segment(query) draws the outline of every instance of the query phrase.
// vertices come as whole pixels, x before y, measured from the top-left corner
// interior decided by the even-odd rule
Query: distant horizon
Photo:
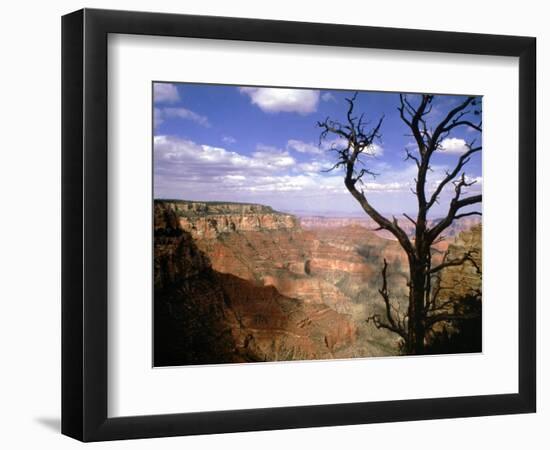
[[[303,217],[343,218],[348,219],[363,219],[371,221],[374,220],[364,212],[353,212],[349,213],[333,211],[318,211],[290,210],[283,210],[276,208],[268,204],[256,202],[230,201],[220,200],[195,200],[179,198],[154,198],[153,201],[172,202],[185,202],[208,203],[217,203],[264,206],[272,209],[276,212]],[[389,215],[402,216],[404,213],[394,213],[387,211],[381,210],[380,213],[384,215]],[[412,212],[403,211],[406,214],[411,214]],[[431,220],[441,218],[436,216]]]

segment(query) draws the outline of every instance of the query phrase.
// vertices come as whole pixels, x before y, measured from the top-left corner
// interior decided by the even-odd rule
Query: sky
[[[248,202],[268,205],[277,210],[301,215],[364,216],[362,209],[345,188],[343,168],[328,171],[336,162],[334,153],[329,150],[336,141],[332,136],[319,143],[320,131],[317,122],[329,118],[345,122],[348,103],[344,100],[354,95],[352,91],[258,87],[155,82],[153,86],[153,108],[154,196],[158,199],[173,199]],[[355,101],[357,115],[363,113],[373,126],[384,115],[380,140],[376,141],[370,155],[363,158],[364,166],[376,173],[376,177],[365,178],[364,192],[372,204],[381,212],[391,214],[415,214],[417,199],[411,191],[417,169],[413,160],[405,161],[406,149],[416,153],[417,148],[406,124],[401,120],[399,112],[399,93],[360,91]],[[432,158],[432,169],[428,175],[428,194],[445,175],[446,170],[451,170],[469,142],[481,143],[481,133],[465,127],[458,127],[445,140]],[[466,97],[447,95],[437,95],[427,122],[432,126]],[[469,180],[476,180],[475,184],[464,191],[466,195],[480,193],[482,188],[481,152],[474,155],[464,169]],[[452,188],[451,183],[431,212],[435,216],[443,215],[447,210]],[[420,95],[408,93],[407,98],[413,105],[418,103]],[[479,117],[471,118],[477,124]]]

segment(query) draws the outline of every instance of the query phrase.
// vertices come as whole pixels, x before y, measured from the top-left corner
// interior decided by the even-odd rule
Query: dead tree
[[[375,143],[381,136],[382,117],[371,128],[362,114],[357,116],[354,111],[357,94],[347,100],[348,107],[345,121],[341,122],[329,118],[317,124],[321,129],[320,142],[333,137],[337,138],[329,149],[336,154],[336,162],[330,170],[342,168],[344,172],[344,182],[347,189],[365,211],[378,225],[380,229],[389,231],[397,240],[407,255],[409,270],[408,284],[409,290],[407,312],[401,315],[392,303],[388,289],[388,265],[385,260],[382,271],[383,285],[379,292],[385,304],[385,317],[376,314],[369,317],[376,327],[387,329],[401,336],[404,352],[408,354],[424,354],[426,336],[435,324],[454,319],[453,314],[443,307],[432,290],[432,282],[444,268],[474,261],[470,252],[459,258],[451,259],[445,258],[439,265],[432,266],[432,248],[443,238],[442,233],[457,219],[472,215],[481,215],[477,210],[464,212],[464,208],[482,202],[482,195],[466,195],[465,189],[475,183],[467,178],[463,169],[474,154],[481,151],[482,147],[473,140],[457,160],[453,169],[447,172],[444,178],[429,192],[427,178],[433,154],[442,149],[442,143],[456,128],[465,127],[481,132],[482,126],[481,121],[474,123],[473,118],[480,117],[480,102],[474,97],[468,97],[455,107],[449,110],[435,126],[427,121],[433,106],[434,95],[421,95],[415,104],[405,95],[400,95],[399,113],[401,119],[411,132],[415,142],[415,151],[406,148],[405,159],[413,161],[417,168],[413,192],[417,199],[418,210],[415,218],[403,214],[414,226],[414,233],[410,237],[400,225],[395,216],[386,217],[373,206],[369,198],[368,189],[362,178],[376,175],[367,165],[367,158],[374,156]],[[445,188],[455,187],[446,215],[433,223],[427,219],[431,208],[438,202]]]

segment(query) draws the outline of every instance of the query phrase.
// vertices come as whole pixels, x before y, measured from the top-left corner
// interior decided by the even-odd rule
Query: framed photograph
[[[523,37],[86,9],[62,17],[63,168],[62,433],[83,441],[93,441],[536,412],[536,343],[535,38]]]

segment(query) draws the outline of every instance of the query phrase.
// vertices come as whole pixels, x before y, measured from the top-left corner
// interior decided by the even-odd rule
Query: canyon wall
[[[300,300],[283,296],[274,286],[261,286],[228,273],[220,273],[214,269],[209,257],[199,249],[190,233],[181,228],[178,217],[172,208],[157,202],[154,213],[155,221],[154,276],[155,294],[154,303],[155,319],[154,332],[155,366],[186,365],[310,359],[328,359],[352,357],[356,333],[354,322],[347,315],[341,314],[322,304],[306,304]]]
[[[182,229],[189,232],[193,238],[206,238],[213,239],[222,233],[234,232],[280,230],[291,230],[298,227],[298,221],[294,216],[277,212],[270,207],[262,205],[234,203],[208,202],[162,201],[163,206],[174,212]]]
[[[449,246],[448,249],[447,259],[452,260],[459,259],[468,252],[471,256],[471,261],[466,261],[463,265],[447,267],[442,273],[440,283],[441,287],[441,294],[446,297],[463,297],[471,295],[476,296],[480,295],[482,287],[482,279],[481,275],[483,267],[482,262],[482,228],[479,223],[469,230],[461,232]]]

